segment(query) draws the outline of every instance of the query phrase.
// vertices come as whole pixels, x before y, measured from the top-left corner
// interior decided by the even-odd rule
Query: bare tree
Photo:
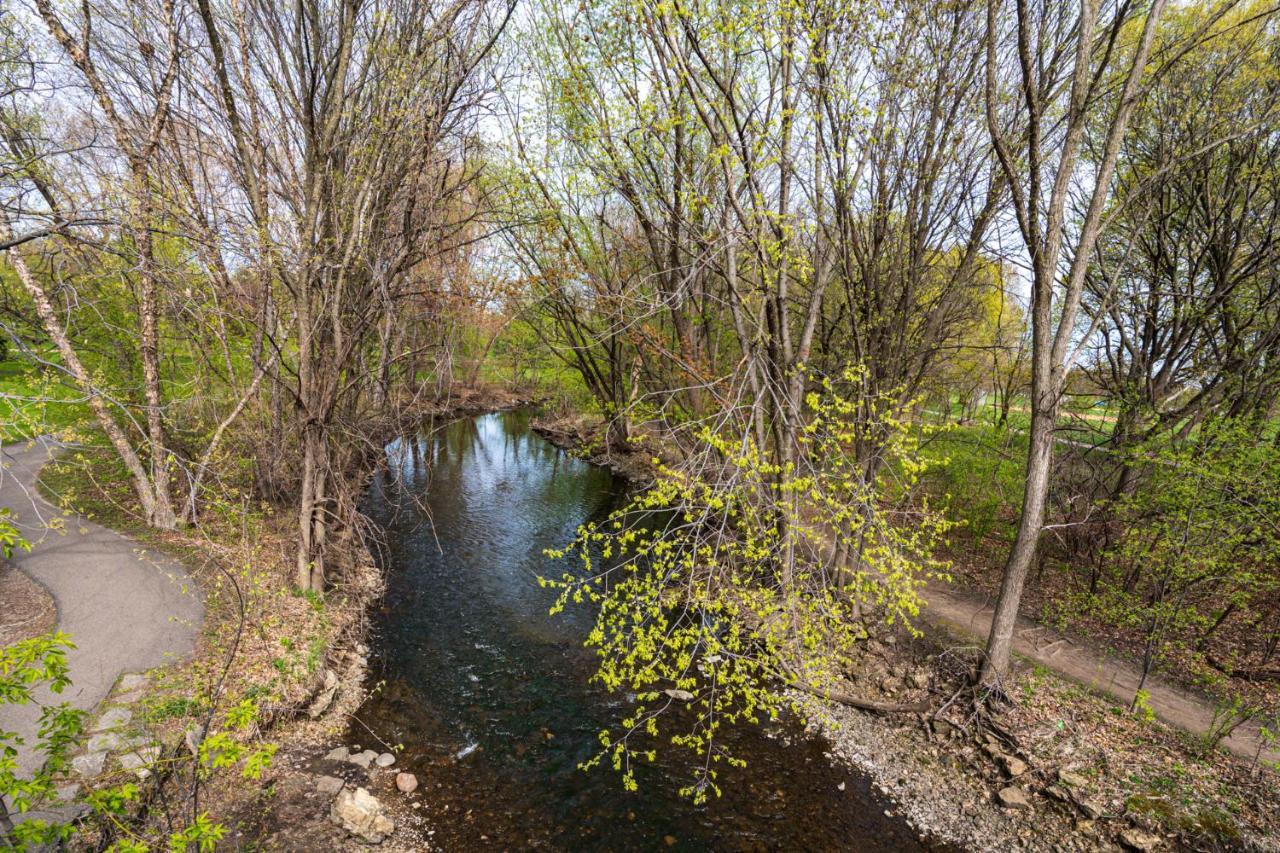
[[[134,44],[103,44],[102,28],[94,29],[93,6],[82,5],[76,31],[72,32],[48,0],[36,0],[36,10],[68,61],[76,69],[108,127],[115,146],[126,167],[124,225],[135,258],[139,293],[140,350],[143,372],[150,463],[148,477],[140,479],[134,470],[135,485],[148,524],[170,530],[177,522],[170,490],[171,462],[165,439],[159,360],[159,274],[155,257],[153,233],[157,223],[154,165],[169,117],[175,81],[179,70],[179,23],[173,1],[166,0],[157,6],[145,4],[128,9]],[[107,55],[105,66],[97,60],[98,52]]]
[[[1018,1],[1010,20],[1012,32],[1003,27],[1000,0],[989,0],[987,11],[986,106],[990,138],[1010,186],[1013,214],[1031,265],[1031,421],[1024,493],[1017,535],[1007,560],[981,673],[981,683],[997,689],[1008,668],[1019,605],[1045,517],[1057,416],[1070,371],[1092,330],[1076,327],[1086,278],[1113,191],[1117,160],[1133,113],[1149,89],[1154,75],[1149,62],[1165,1],[1157,0],[1142,8],[1127,2],[1081,1],[1078,6]],[[1234,2],[1229,0],[1216,6],[1181,47],[1198,43]],[[1096,150],[1086,149],[1087,134],[1097,134]],[[1073,194],[1079,206],[1079,220],[1073,220]]]

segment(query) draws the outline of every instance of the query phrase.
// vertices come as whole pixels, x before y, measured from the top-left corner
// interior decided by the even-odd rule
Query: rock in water
[[[394,831],[394,824],[383,812],[383,807],[379,800],[361,786],[352,791],[347,788],[340,792],[331,809],[331,820],[348,831],[374,844],[380,843],[384,837]]]
[[[407,794],[411,793],[417,789],[419,783],[415,775],[407,772],[401,772],[396,775],[395,781],[397,789],[401,792]]]
[[[1026,809],[1030,807],[1031,803],[1026,793],[1022,788],[1015,786],[1009,786],[1000,790],[997,795],[998,800],[1003,807],[1010,809]]]

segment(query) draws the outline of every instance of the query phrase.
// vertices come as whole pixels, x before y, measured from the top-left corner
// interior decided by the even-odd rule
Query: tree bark
[[[74,349],[45,291],[37,281],[16,248],[8,250],[8,256],[24,288],[30,296],[43,326],[53,341],[66,368],[86,397],[95,417],[128,470],[140,505],[149,523],[155,517],[156,499],[142,461],[129,443],[123,431],[111,415],[106,403]],[[4,229],[7,234],[10,230],[6,223]]]

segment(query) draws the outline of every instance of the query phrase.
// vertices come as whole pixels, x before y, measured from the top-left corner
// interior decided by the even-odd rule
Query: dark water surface
[[[543,557],[543,549],[567,544],[580,523],[607,513],[622,497],[624,485],[604,469],[570,457],[528,430],[529,413],[515,412],[458,420],[427,436],[396,442],[389,449],[390,470],[372,485],[367,510],[384,528],[388,593],[375,625],[373,676],[385,685],[359,715],[384,741],[405,745],[399,765],[419,775],[426,817],[437,830],[433,839],[446,850],[503,849],[603,850],[927,850],[901,820],[884,817],[885,803],[873,796],[865,779],[830,764],[818,739],[795,737],[794,727],[748,728],[726,734],[732,752],[749,760],[746,770],[722,769],[724,796],[698,808],[676,792],[690,780],[684,750],[673,748],[639,776],[640,791],[628,794],[609,764],[586,773],[576,768],[598,749],[597,732],[619,720],[625,698],[588,682],[595,656],[581,644],[592,615],[585,610],[549,617],[553,593],[537,586],[537,575],[558,576],[564,569]],[[358,724],[350,736],[361,743]]]

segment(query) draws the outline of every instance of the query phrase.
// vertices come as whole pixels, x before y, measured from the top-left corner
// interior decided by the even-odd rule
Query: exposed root
[[[913,703],[892,703],[875,701],[839,691],[832,691],[793,681],[790,686],[801,691],[818,697],[822,699],[835,702],[871,712],[887,714],[896,713],[924,713],[929,710],[930,704],[928,699]]]

